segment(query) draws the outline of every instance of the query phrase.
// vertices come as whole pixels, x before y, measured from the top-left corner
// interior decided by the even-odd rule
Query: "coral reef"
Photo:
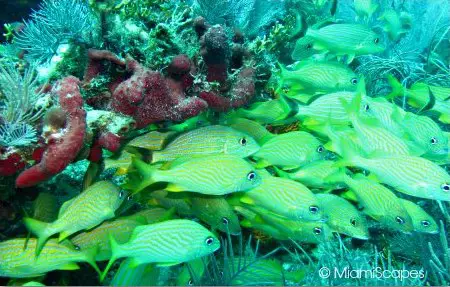
[[[111,107],[114,111],[131,116],[135,119],[137,127],[141,128],[151,123],[167,120],[179,121],[196,115],[207,108],[206,102],[196,97],[186,97],[182,84],[173,79],[165,78],[161,73],[151,71],[143,67],[133,59],[129,58],[127,61],[127,70],[132,72],[132,76],[117,86],[112,95]]]
[[[16,186],[20,188],[32,186],[47,179],[60,172],[75,159],[78,153],[83,146],[86,133],[86,113],[83,107],[83,100],[79,88],[80,81],[74,77],[67,77],[61,81],[59,85],[55,90],[59,97],[60,108],[67,114],[66,125],[63,129],[52,135],[47,139],[47,146],[40,163],[37,164],[21,173],[16,180]]]

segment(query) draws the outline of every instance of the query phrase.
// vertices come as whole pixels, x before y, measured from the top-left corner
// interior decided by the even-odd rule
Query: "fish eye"
[[[312,44],[310,43],[309,42],[306,46],[306,49],[309,50],[312,48]]]
[[[321,144],[319,147],[318,145],[317,152],[320,153],[321,153],[325,150],[323,146]]]
[[[402,217],[398,216],[395,218],[395,219],[398,224],[404,224],[405,222],[405,221]]]
[[[224,217],[222,219],[223,224],[228,225],[229,222],[228,218]]]
[[[364,111],[366,111],[367,112],[370,108],[368,104],[365,104],[364,107]]]
[[[122,189],[119,193],[119,199],[123,198],[124,194],[124,192]]]
[[[214,242],[214,238],[212,237],[207,237],[205,241],[206,245],[209,246]]]
[[[433,144],[434,145],[438,143],[438,140],[434,137],[432,137],[430,141],[432,145]]]
[[[131,201],[133,198],[132,194],[131,196],[130,194],[127,198],[128,201]]]
[[[422,226],[427,227],[428,227],[432,224],[430,222],[426,220],[422,220],[421,222]]]
[[[377,44],[379,43],[379,38],[378,37],[374,39],[374,43]]]
[[[441,185],[441,189],[446,192],[449,192],[450,190],[450,185],[448,183],[444,183]]]
[[[310,206],[309,209],[311,213],[315,214],[319,211],[319,207],[312,205],[314,206]]]
[[[193,283],[192,279],[189,279],[188,284],[188,286],[192,286],[193,284]]]
[[[80,246],[78,245],[74,245],[74,249],[78,251],[81,250]]]
[[[248,173],[247,178],[247,179],[251,181],[255,179],[256,175],[256,173],[252,171],[253,172]]]
[[[356,219],[355,218],[351,218],[350,221],[350,222],[352,226],[356,226]]]
[[[247,142],[246,138],[244,137],[245,138],[241,138],[239,141],[240,145],[245,146]]]
[[[358,83],[358,79],[356,78],[352,78],[351,80],[351,84],[354,85],[356,85]]]
[[[319,235],[322,233],[322,229],[320,227],[316,227],[313,229],[314,233],[314,234]]]

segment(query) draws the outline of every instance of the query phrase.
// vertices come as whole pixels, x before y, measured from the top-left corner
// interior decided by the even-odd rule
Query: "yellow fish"
[[[157,167],[149,165],[137,159],[133,159],[133,164],[142,176],[143,179],[136,191],[137,192],[154,183],[159,182],[167,182],[169,184],[166,190],[176,192],[185,191],[196,192],[211,195],[222,195],[234,192],[245,191],[258,186],[261,182],[261,178],[252,165],[240,157],[233,155],[212,155],[195,158],[181,158],[172,162],[169,169],[160,171]]]
[[[90,229],[98,225],[104,221],[115,216],[115,211],[127,197],[126,193],[110,182],[105,181],[101,181],[94,184],[74,198],[64,203],[59,212],[58,217],[54,222],[48,223],[43,222],[30,218],[24,218],[24,222],[27,228],[34,234],[38,235],[38,243],[36,251],[37,255],[49,237],[55,234],[59,233],[59,241],[63,240],[69,236],[79,231],[86,229]]]
[[[73,270],[80,269],[76,262],[88,262],[96,271],[100,273],[95,261],[96,249],[86,250],[76,250],[75,247],[66,242],[60,243],[55,239],[50,239],[41,252],[39,257],[35,257],[37,246],[37,240],[33,238],[28,239],[22,238],[0,242],[0,277],[23,278],[41,276],[48,272],[55,270]]]

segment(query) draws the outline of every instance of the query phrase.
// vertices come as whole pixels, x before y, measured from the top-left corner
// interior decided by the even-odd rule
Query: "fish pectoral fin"
[[[248,196],[242,196],[240,199],[241,202],[246,204],[253,205],[255,203],[253,199]]]
[[[257,161],[255,165],[254,163],[255,168],[260,169],[264,168],[270,165],[270,164],[267,160],[261,159]]]
[[[355,54],[349,54],[347,55],[346,64],[350,64],[354,59],[355,58]]]
[[[186,188],[185,188],[180,185],[178,185],[174,183],[169,183],[165,189],[166,190],[172,192],[181,192],[186,191]]]
[[[62,270],[78,270],[80,268],[78,264],[74,262],[70,262],[70,263],[65,264],[59,268],[57,269]]]
[[[306,126],[311,126],[320,125],[321,123],[312,117],[307,117],[303,120],[302,124]]]
[[[450,124],[450,113],[445,113],[444,115],[444,113],[440,115],[438,119],[440,121],[443,123],[448,124]]]
[[[165,263],[157,263],[156,266],[161,267],[169,267],[181,264],[181,262],[167,262]]]
[[[355,202],[359,202],[358,201],[356,194],[353,191],[349,190],[341,194],[342,197],[347,200]]]
[[[143,264],[146,262],[143,262],[140,260],[136,258],[131,258],[128,267],[131,269],[138,267],[138,266]]]
[[[316,50],[322,51],[323,50],[327,50],[327,48],[323,45],[319,43],[315,42],[313,45],[313,49]]]
[[[58,242],[60,242],[67,238],[68,237],[72,234],[74,234],[70,231],[65,230],[65,231],[60,232]]]

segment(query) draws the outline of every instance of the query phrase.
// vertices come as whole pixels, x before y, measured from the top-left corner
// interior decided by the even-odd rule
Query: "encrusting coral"
[[[41,162],[26,170],[20,174],[16,180],[16,186],[20,188],[35,185],[43,181],[60,172],[75,159],[78,153],[82,148],[86,133],[86,112],[83,108],[83,100],[79,88],[80,81],[74,77],[67,77],[61,81],[60,85],[56,90],[62,110],[67,114],[66,127],[58,133],[51,135],[48,141],[48,145],[42,157]]]

